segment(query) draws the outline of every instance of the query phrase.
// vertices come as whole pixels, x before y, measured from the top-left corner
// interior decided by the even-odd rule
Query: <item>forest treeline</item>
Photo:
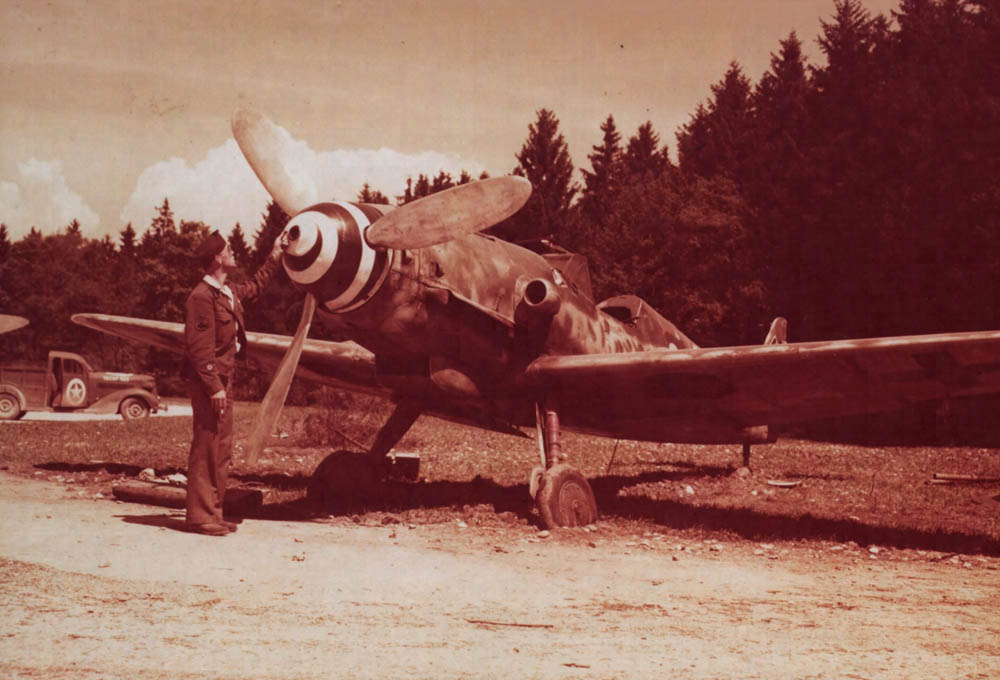
[[[859,0],[836,0],[816,39],[826,63],[808,64],[799,37],[792,33],[775,47],[769,69],[754,83],[734,61],[676,135],[674,154],[649,121],[625,138],[610,113],[600,126],[602,140],[587,153],[587,165],[574,164],[554,110],[540,108],[511,171],[530,179],[535,191],[525,208],[491,231],[513,242],[545,238],[588,256],[597,299],[624,292],[639,294],[703,346],[759,343],[776,314],[789,318],[791,339],[802,340],[1000,328],[1000,0],[903,0],[890,16],[872,15]],[[85,239],[76,221],[45,237],[37,228],[15,243],[0,225],[0,312],[27,316],[32,325],[0,340],[0,360],[42,357],[51,347],[81,351],[105,366],[152,371],[163,381],[175,380],[178,358],[102,336],[69,323],[71,313],[89,311],[179,321],[185,296],[200,275],[190,260],[194,244],[216,225],[174,219],[167,197],[141,235],[130,223],[117,238]],[[271,203],[251,237],[237,224],[229,238],[242,273],[253,272],[289,217]],[[251,330],[293,331],[299,298],[284,278],[247,316]],[[443,171],[411,179],[394,202],[401,204],[473,179],[466,173],[455,179]],[[390,203],[381,190],[364,184],[357,200]],[[254,378],[244,389],[258,389]]]

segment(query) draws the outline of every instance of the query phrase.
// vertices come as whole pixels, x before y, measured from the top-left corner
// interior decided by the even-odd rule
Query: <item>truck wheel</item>
[[[141,399],[134,397],[129,397],[121,402],[119,410],[124,420],[131,420],[144,418],[149,415],[150,409],[146,402]]]
[[[19,418],[22,414],[18,400],[10,394],[0,394],[0,420],[13,420]]]

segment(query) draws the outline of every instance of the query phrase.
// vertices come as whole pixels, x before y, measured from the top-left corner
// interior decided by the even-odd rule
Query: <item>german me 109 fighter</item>
[[[351,390],[385,394],[397,405],[368,452],[378,466],[422,412],[494,429],[536,428],[541,464],[531,472],[530,489],[545,526],[587,525],[598,517],[591,485],[569,462],[559,436],[563,429],[652,442],[741,444],[747,462],[750,444],[772,442],[780,426],[807,419],[896,409],[913,402],[1000,391],[1000,331],[788,344],[784,319],[776,319],[763,345],[701,349],[659,313],[632,295],[594,303],[584,259],[543,243],[531,249],[479,233],[517,211],[530,198],[531,184],[521,177],[505,176],[459,186],[398,207],[327,200],[291,161],[291,136],[258,113],[237,112],[233,132],[246,158],[275,201],[290,215],[283,266],[306,300],[295,337],[248,333],[249,355],[260,366],[277,369],[252,438],[248,461],[252,464],[274,426],[293,375]],[[90,328],[175,351],[184,351],[181,324],[80,313],[72,320]],[[324,324],[348,343],[306,338],[315,312]]]

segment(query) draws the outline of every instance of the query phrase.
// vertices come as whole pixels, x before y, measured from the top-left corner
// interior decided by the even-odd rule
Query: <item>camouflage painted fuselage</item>
[[[432,247],[388,253],[388,273],[364,303],[346,312],[331,312],[320,299],[318,308],[322,326],[338,338],[350,338],[375,354],[377,386],[397,399],[412,398],[420,400],[428,412],[438,412],[484,423],[533,425],[535,401],[557,397],[564,426],[607,433],[609,420],[588,428],[590,406],[595,400],[606,401],[603,394],[558,394],[558,386],[542,386],[525,379],[525,368],[540,356],[620,353],[659,349],[694,348],[694,344],[668,321],[636,297],[624,296],[596,305],[590,297],[589,277],[570,269],[573,279],[544,255],[487,235],[475,234]],[[623,436],[640,433],[614,427]]]

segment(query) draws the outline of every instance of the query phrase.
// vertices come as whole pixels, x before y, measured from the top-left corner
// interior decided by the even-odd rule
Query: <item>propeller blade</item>
[[[16,330],[25,326],[29,323],[27,319],[19,316],[7,315],[0,314],[0,334],[2,334]]]
[[[402,206],[380,218],[365,231],[365,240],[374,248],[415,249],[431,246],[488,228],[513,214],[524,205],[530,196],[533,187],[527,179],[517,176],[504,176],[469,183],[430,195]]]
[[[316,307],[316,298],[311,294],[307,294],[296,333],[277,370],[270,386],[261,404],[259,414],[250,438],[250,448],[247,459],[248,465],[254,465],[267,439],[271,434],[277,422],[297,367]]]
[[[318,193],[312,178],[304,173],[299,162],[295,142],[289,134],[257,111],[242,109],[235,113],[232,123],[233,134],[246,159],[264,186],[280,207],[290,216],[318,202]]]

